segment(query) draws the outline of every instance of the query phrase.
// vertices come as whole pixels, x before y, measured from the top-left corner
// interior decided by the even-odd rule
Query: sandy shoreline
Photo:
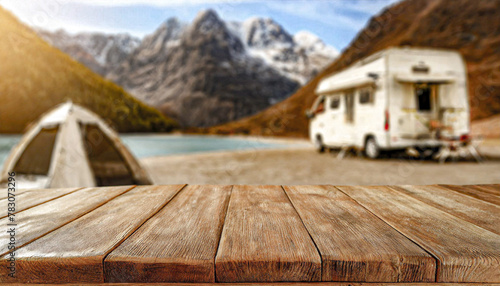
[[[371,185],[392,184],[465,184],[500,183],[500,160],[488,160],[482,163],[464,162],[439,164],[432,161],[413,161],[398,159],[367,160],[363,158],[349,157],[340,161],[336,159],[334,154],[320,154],[314,151],[309,143],[302,146],[280,149],[266,149],[216,152],[182,155],[154,157],[142,159],[141,163],[147,168],[156,184],[177,184],[181,183],[202,184],[282,184],[290,185],[301,184]],[[495,143],[489,150],[498,151],[498,147]]]

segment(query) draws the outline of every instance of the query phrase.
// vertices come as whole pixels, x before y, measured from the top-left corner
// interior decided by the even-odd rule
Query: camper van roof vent
[[[425,63],[421,62],[419,62],[418,65],[412,66],[412,71],[418,73],[429,73],[430,70],[429,66],[425,65]]]
[[[374,79],[375,80],[377,80],[379,78],[379,74],[371,72],[367,74],[367,76]]]

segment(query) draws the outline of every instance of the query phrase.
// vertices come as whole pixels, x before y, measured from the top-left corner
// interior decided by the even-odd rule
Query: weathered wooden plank
[[[115,187],[106,189],[105,191],[99,188],[89,188],[80,190],[54,200],[45,203],[16,214],[15,217],[16,241],[15,246],[19,248],[26,244],[71,221],[102,205],[108,201],[132,188],[133,187]],[[0,234],[0,241],[9,241],[10,234],[2,231]],[[0,252],[3,256],[9,251],[7,244],[0,244]],[[9,222],[9,218],[0,219],[0,224],[6,226]]]
[[[500,185],[475,185],[474,187],[490,193],[494,195],[500,196]]]
[[[381,187],[337,187],[403,234],[417,243],[438,259],[437,282],[500,282],[500,236],[476,225],[463,220],[420,201],[410,196],[389,188],[380,186]]]
[[[465,194],[472,197],[498,205],[500,205],[500,197],[496,195],[484,191],[483,189],[477,188],[474,186],[469,186],[449,185],[439,185],[441,186],[451,190]]]
[[[215,282],[214,261],[232,186],[212,186],[208,185],[200,186],[193,185],[187,187],[164,208],[122,244],[107,256],[105,260],[105,281],[110,282],[211,282]]]
[[[20,193],[14,192],[14,196],[15,210],[16,213],[33,207],[38,205],[61,197],[72,193],[78,190],[80,188],[67,188],[65,189],[51,189],[35,191],[28,191]],[[5,206],[5,207],[1,209],[0,218],[1,219],[6,217],[8,213],[7,204],[10,199],[6,198],[1,200],[0,201],[0,205]]]
[[[496,233],[500,235],[500,206],[453,191],[440,186],[394,186],[393,188],[411,196],[439,209],[451,214],[464,220]]]
[[[332,186],[295,186],[284,188],[319,250],[322,258],[322,281],[377,282],[430,282],[435,280],[436,272],[436,260],[426,252],[349,197]]]
[[[282,188],[278,186],[235,186],[232,193],[216,259],[216,281],[221,282],[266,282],[289,281],[319,281],[321,277],[321,259],[315,246],[301,220],[288,199]]]
[[[131,234],[149,218],[166,204],[179,190],[182,186],[153,186],[137,187],[115,198],[98,208],[17,250],[16,260],[17,264],[17,277],[15,282],[46,283],[99,283],[104,282],[103,267],[103,260],[105,256]],[[2,266],[0,281],[4,282],[7,278],[6,268]],[[102,188],[102,196],[109,189]],[[52,214],[45,218],[53,218]]]

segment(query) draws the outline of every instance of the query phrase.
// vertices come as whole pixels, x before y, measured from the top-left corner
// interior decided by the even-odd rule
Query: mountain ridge
[[[159,109],[165,114],[178,120],[185,126],[205,126],[214,125],[244,117],[258,112],[286,98],[322,68],[334,59],[337,50],[326,45],[316,36],[315,41],[297,40],[280,25],[271,19],[255,17],[241,22],[232,22],[221,20],[214,10],[205,10],[190,24],[184,23],[175,18],[166,19],[153,33],[146,36],[121,62],[113,63],[111,68],[95,68],[94,70],[120,85],[139,99]],[[90,62],[86,57],[79,58],[83,53],[75,54],[74,44],[67,40],[66,46],[56,39],[52,39],[52,43],[82,62]],[[197,31],[205,41],[195,40],[192,34]],[[179,86],[192,77],[196,77],[197,81],[190,81],[190,85]],[[220,86],[221,82],[228,82],[228,88],[224,89]],[[191,55],[182,51],[180,47],[191,50]],[[216,86],[220,96],[213,94]],[[199,105],[194,104],[191,100],[197,100]],[[50,33],[41,33],[50,38]],[[206,67],[198,64],[205,61]],[[217,113],[217,104],[222,106]],[[177,65],[177,69],[167,67]],[[179,94],[186,98],[180,100]],[[243,95],[251,98],[242,99]],[[211,39],[206,37],[223,37]],[[91,62],[90,66],[98,66]],[[213,117],[205,119],[201,116]],[[202,18],[204,23],[199,23]],[[242,79],[233,78],[237,76]]]

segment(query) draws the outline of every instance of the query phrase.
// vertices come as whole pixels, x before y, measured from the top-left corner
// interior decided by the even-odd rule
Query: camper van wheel
[[[380,150],[378,146],[374,137],[370,137],[366,140],[365,145],[365,154],[368,158],[373,159],[374,159],[378,158],[380,154]]]
[[[323,153],[325,150],[325,146],[323,145],[322,138],[320,135],[317,135],[314,143],[316,149],[319,153]]]

